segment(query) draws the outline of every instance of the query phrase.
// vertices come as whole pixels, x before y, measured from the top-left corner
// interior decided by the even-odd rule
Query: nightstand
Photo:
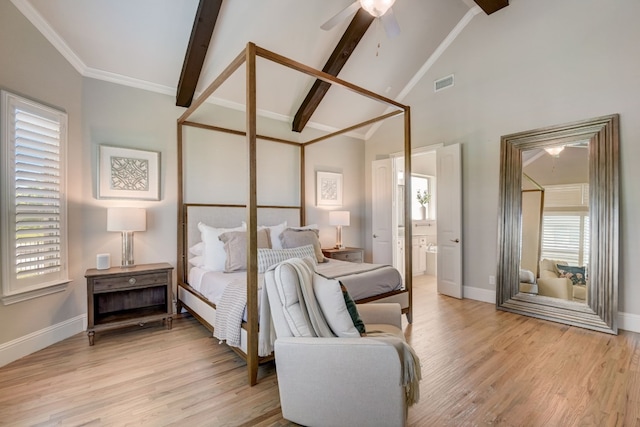
[[[362,263],[364,256],[364,249],[360,248],[346,247],[342,249],[331,248],[329,249],[321,249],[325,257],[339,260],[352,262],[357,263]]]
[[[87,333],[90,345],[94,344],[95,332],[159,320],[166,320],[167,330],[172,328],[172,273],[173,267],[167,263],[138,265],[128,268],[114,267],[104,270],[88,269],[85,274],[87,281],[87,302],[88,324]]]

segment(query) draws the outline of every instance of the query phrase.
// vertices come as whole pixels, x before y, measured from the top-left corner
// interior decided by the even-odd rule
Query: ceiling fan
[[[396,0],[356,0],[351,4],[330,19],[320,27],[324,30],[329,30],[345,19],[356,13],[359,8],[362,8],[375,18],[380,19],[385,29],[386,34],[390,38],[397,36],[400,32],[400,28],[393,12],[392,6]]]

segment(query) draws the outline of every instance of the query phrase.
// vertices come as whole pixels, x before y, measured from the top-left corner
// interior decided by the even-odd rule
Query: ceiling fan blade
[[[380,17],[381,20],[388,38],[393,38],[400,34],[400,28],[398,23],[391,7],[384,15]]]
[[[339,23],[346,19],[351,15],[357,12],[360,7],[360,2],[357,0],[355,2],[348,6],[337,14],[321,25],[321,29],[326,30],[330,30]]]

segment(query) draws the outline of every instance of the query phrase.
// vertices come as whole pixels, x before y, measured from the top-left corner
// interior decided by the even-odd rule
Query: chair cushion
[[[405,341],[406,341],[403,331],[397,327],[393,325],[385,324],[366,324],[367,334],[375,335],[375,334],[380,332],[393,335]]]
[[[327,323],[335,335],[339,337],[360,337],[360,332],[356,328],[347,307],[340,283],[338,280],[326,278],[316,273],[313,278],[313,291]]]

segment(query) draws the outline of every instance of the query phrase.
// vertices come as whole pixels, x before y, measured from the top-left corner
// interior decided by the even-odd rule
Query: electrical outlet
[[[496,280],[495,276],[491,275],[489,277],[489,284],[492,285],[496,285]]]

